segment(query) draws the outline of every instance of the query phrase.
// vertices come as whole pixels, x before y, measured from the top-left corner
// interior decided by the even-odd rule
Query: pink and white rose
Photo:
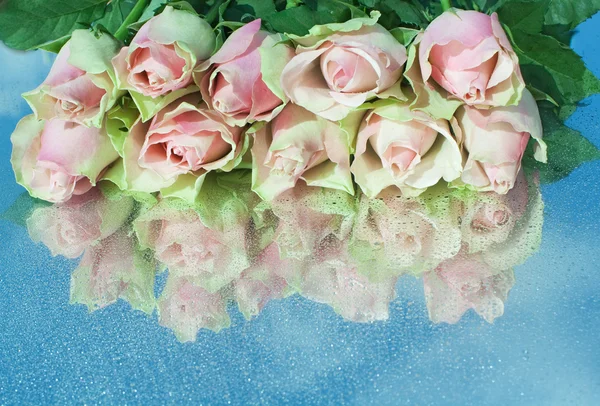
[[[122,92],[118,90],[115,84],[115,75],[110,61],[117,53],[120,47],[119,43],[109,35],[103,34],[97,36],[89,30],[74,30],[70,40],[61,48],[47,77],[39,87],[32,91],[22,94],[35,113],[38,119],[49,120],[54,118],[73,121],[88,126],[101,127],[105,114],[115,103]]]
[[[295,57],[286,65],[281,77],[281,86],[291,101],[320,116],[330,120],[340,120],[366,101],[375,97],[399,83],[407,56],[406,49],[383,27],[377,23],[378,14],[370,18],[356,18],[340,24],[331,24],[314,26],[305,37],[290,36],[298,45]]]
[[[109,165],[117,159],[118,155],[108,137],[105,128],[88,127],[72,122],[55,119],[48,121],[38,121],[32,114],[22,119],[11,136],[13,147],[11,161],[17,182],[26,188],[31,196],[54,203],[67,201],[74,195],[80,195],[89,191]]]
[[[168,5],[162,13],[152,18],[143,25],[127,47],[122,48],[118,55],[112,61],[116,71],[120,89],[129,90],[139,106],[148,98],[156,98],[185,88],[193,82],[192,72],[197,65],[210,57],[215,47],[216,38],[210,25],[192,12],[176,9]]]
[[[398,187],[404,195],[415,196],[444,179],[449,182],[461,176],[461,155],[456,141],[450,132],[448,122],[442,119],[434,120],[424,113],[412,111],[408,104],[389,103],[370,111],[365,116],[358,133],[355,155],[351,168],[356,182],[368,197],[376,197],[381,191],[390,186]]]
[[[490,16],[480,12],[454,9],[447,11],[430,23],[423,35],[419,50],[419,58],[422,76],[426,84],[431,78],[451,94],[469,105],[481,106],[502,106],[517,105],[525,86],[520,70],[518,57],[513,50],[509,40],[500,23],[496,12]]]
[[[335,123],[322,118],[295,104],[288,104],[274,120],[248,132],[253,134],[254,141],[252,146],[253,168],[252,190],[265,200],[270,200],[287,190],[293,188],[301,178],[310,186],[319,186],[342,190],[353,195],[354,189],[350,172],[350,160],[351,146],[355,137],[360,115],[355,115],[340,123]]]
[[[500,194],[505,194],[514,186],[517,175],[521,168],[521,162],[530,137],[537,141],[535,148],[535,158],[541,162],[547,162],[546,145],[542,139],[543,131],[537,103],[529,91],[525,89],[519,105],[483,110],[468,106],[463,106],[457,110],[453,127],[458,140],[463,150],[467,154],[466,160],[460,180],[470,188],[479,191],[494,191]]]
[[[279,113],[287,100],[279,86],[279,79],[283,67],[294,55],[293,49],[286,45],[277,43],[282,40],[279,35],[272,35],[265,31],[260,30],[261,20],[257,19],[233,32],[216,54],[198,67],[195,76],[203,98],[209,108],[220,112],[229,124],[242,126],[249,122],[258,121],[269,121]]]
[[[229,172],[241,162],[244,153],[248,147],[248,140],[241,128],[228,125],[219,113],[207,110],[206,105],[201,102],[199,94],[191,94],[171,103],[154,117],[149,125],[137,120],[124,142],[123,154],[125,178],[128,188],[143,192],[165,191],[168,187],[172,193],[180,189],[191,188],[193,195],[200,186],[204,175],[208,172],[217,170]]]

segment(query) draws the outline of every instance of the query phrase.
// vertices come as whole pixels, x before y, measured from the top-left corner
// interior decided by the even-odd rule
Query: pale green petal
[[[352,178],[348,169],[344,170],[337,164],[331,161],[327,161],[305,172],[302,177],[309,186],[318,186],[331,189],[335,189],[344,191],[353,196],[355,192]]]
[[[131,101],[127,99],[120,106],[116,106],[108,112],[106,123],[106,131],[115,149],[122,158],[123,156],[124,142],[133,126],[138,119],[140,114]]]
[[[16,179],[17,183],[26,188],[31,195],[31,191],[29,187],[33,175],[28,172],[23,173],[22,170],[23,160],[25,157],[25,153],[35,139],[36,138],[40,137],[45,124],[45,121],[38,121],[34,115],[28,115],[20,120],[10,138],[12,145],[11,163]]]
[[[172,102],[182,97],[199,91],[199,87],[192,85],[185,88],[173,91],[165,95],[153,98],[131,90],[129,92],[141,114],[142,121],[146,122],[152,118],[162,109]]]
[[[105,72],[113,72],[111,60],[118,52],[122,45],[118,40],[106,33],[95,33],[89,30],[80,29],[73,31],[69,44],[70,50],[70,55],[68,59],[68,63],[86,72],[93,74],[99,74]]]
[[[372,11],[369,18],[357,18],[349,20],[343,23],[333,23],[315,26],[310,29],[308,34],[304,36],[299,36],[291,34],[287,34],[287,36],[297,43],[305,47],[311,47],[321,40],[337,32],[350,32],[359,30],[362,26],[372,26],[376,24],[381,14],[377,11]]]
[[[151,39],[158,43],[167,45],[177,42],[179,46],[188,48],[195,57],[199,60],[205,60],[210,57],[215,47],[216,37],[210,25],[205,21],[196,15],[187,11],[179,10],[175,9],[171,6],[167,6],[162,13],[148,23],[150,24],[148,34]]]
[[[383,166],[380,158],[368,144],[366,151],[359,156],[356,156],[352,165],[352,170],[356,182],[359,186],[364,194],[370,198],[375,198],[381,191],[390,186],[395,184],[393,176]]]
[[[161,196],[168,198],[176,198],[181,199],[191,204],[194,204],[198,198],[200,190],[203,184],[205,178],[206,172],[200,175],[187,174],[179,175],[174,183],[166,188],[162,188],[160,191]]]
[[[281,75],[285,66],[294,55],[293,49],[281,42],[283,39],[283,34],[274,34],[266,38],[258,49],[261,57],[261,68],[262,80],[273,93],[285,103],[288,99],[281,87],[280,82]]]

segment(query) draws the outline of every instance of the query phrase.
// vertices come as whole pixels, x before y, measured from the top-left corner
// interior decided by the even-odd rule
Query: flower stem
[[[212,6],[209,10],[204,19],[207,22],[211,25],[213,25],[213,24],[219,15],[219,10],[220,6],[224,3],[224,0],[217,0]]]
[[[449,0],[441,0],[441,3],[443,11],[446,11],[452,7],[451,5],[451,1]]]
[[[128,26],[135,22],[139,19],[150,2],[150,0],[138,0],[137,2],[129,14],[125,19],[121,25],[117,30],[114,35],[114,37],[122,41],[126,40],[128,33]]]

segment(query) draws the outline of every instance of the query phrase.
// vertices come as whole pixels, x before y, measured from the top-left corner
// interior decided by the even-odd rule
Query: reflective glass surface
[[[79,259],[52,257],[47,231],[57,226],[44,217],[48,211],[65,226],[85,224],[95,212],[121,213],[128,202],[104,202],[92,195],[74,213],[56,214],[56,207],[38,207],[32,214],[26,203],[14,205],[24,190],[16,183],[10,165],[10,135],[21,116],[30,112],[20,93],[35,88],[45,77],[53,60],[49,54],[34,52],[26,54],[0,48],[0,211],[14,208],[0,221],[0,404],[597,404],[600,402],[600,162],[586,163],[561,182],[537,187],[534,178],[524,178],[504,201],[482,199],[433,207],[425,199],[408,202],[392,197],[376,210],[362,201],[356,209],[352,222],[367,212],[377,220],[377,210],[404,215],[401,229],[424,229],[435,223],[436,245],[427,250],[424,241],[415,254],[399,255],[398,252],[414,252],[414,233],[400,236],[391,223],[377,226],[391,230],[395,246],[385,239],[379,242],[368,233],[373,223],[364,216],[362,237],[349,242],[352,252],[379,252],[380,256],[361,260],[362,273],[376,272],[392,263],[411,262],[411,273],[383,276],[374,282],[338,272],[337,242],[344,242],[344,215],[336,212],[335,222],[311,212],[299,216],[299,209],[284,202],[264,214],[266,224],[276,216],[279,225],[272,229],[279,239],[279,249],[288,249],[292,261],[273,269],[258,264],[255,275],[246,274],[246,284],[207,277],[201,281],[212,292],[188,294],[206,298],[217,290],[220,302],[212,296],[203,309],[211,318],[182,323],[175,315],[185,313],[183,299],[171,298],[186,289],[172,287],[187,277],[184,269],[177,279],[164,272],[158,274],[153,288],[148,280],[138,276],[105,279],[107,290],[99,296],[89,292],[92,266],[78,268]],[[600,75],[600,15],[581,25],[572,45],[596,75]],[[589,98],[567,122],[600,147],[600,96]],[[305,227],[302,236],[315,239],[323,222],[335,225],[336,241],[325,241],[316,251],[302,251],[307,242],[294,231]],[[419,267],[428,269],[431,258],[446,258],[446,251],[461,252],[458,264],[447,263],[439,272],[420,275]],[[154,249],[161,243],[152,237],[153,221],[180,215],[165,211],[138,223]],[[237,255],[225,249],[232,249],[232,233],[218,257],[228,261],[214,269],[232,269]],[[127,252],[128,233],[113,235],[111,252]],[[477,236],[494,220],[495,234],[505,232],[500,244]],[[159,299],[160,321],[143,294],[153,289]],[[476,253],[463,254],[466,240]],[[317,273],[303,265],[318,262]],[[271,294],[274,298],[263,306],[260,301]],[[78,257],[81,252],[74,247],[69,256]],[[173,253],[165,248],[163,262]],[[22,221],[29,217],[29,233]],[[489,206],[495,209],[490,213],[480,209]],[[259,290],[252,281],[261,281]]]

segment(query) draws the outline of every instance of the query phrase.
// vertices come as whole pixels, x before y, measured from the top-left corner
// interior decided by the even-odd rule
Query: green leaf
[[[109,33],[114,34],[118,30],[136,4],[137,0],[113,0],[106,8],[104,16],[93,23],[103,26]]]
[[[540,180],[544,183],[550,183],[558,181],[566,177],[574,170],[582,164],[589,161],[600,159],[600,150],[579,132],[564,125],[551,108],[540,108],[540,112],[544,126],[544,140],[547,144],[548,158],[548,163],[544,164],[537,162],[533,157],[533,149],[531,143],[528,147],[527,152],[523,162],[526,168],[536,169],[540,171]]]
[[[579,55],[569,48],[552,37],[540,34],[534,35],[519,31],[513,31],[513,37],[519,49],[517,50],[522,65],[529,65],[540,66],[550,75],[560,95],[553,94],[552,89],[547,89],[548,85],[552,88],[553,84],[546,84],[546,87],[540,87],[543,83],[533,77],[525,77],[527,82],[532,82],[538,88],[549,94],[561,104],[574,104],[591,95],[600,92],[600,81],[586,67]]]
[[[423,25],[426,21],[422,13],[413,5],[406,1],[400,0],[384,0],[383,4],[388,7],[395,12],[402,22],[412,24],[419,26]]]
[[[415,38],[421,31],[414,29],[402,27],[398,27],[391,30],[390,29],[390,33],[395,37],[397,41],[404,45],[406,48],[410,45]]]
[[[51,2],[47,0],[4,0],[0,5],[0,39],[9,47],[22,50],[26,50],[38,48],[48,43],[64,38],[77,28],[84,28],[104,16],[107,0],[64,0]]]
[[[265,19],[271,15],[276,13],[277,11],[274,4],[272,0],[237,0],[235,3],[240,6],[247,6],[253,10],[252,14],[258,18]]]
[[[545,24],[548,25],[558,25],[556,24],[566,25],[573,29],[582,22],[586,20],[600,10],[600,0],[551,0],[549,9],[545,17]]]
[[[535,1],[537,2],[517,1],[513,1],[506,4],[498,10],[498,14],[500,21],[510,27],[512,31],[518,30],[526,33],[537,34],[541,32],[544,24],[544,19],[550,0]]]
[[[9,221],[19,226],[26,227],[26,220],[36,208],[49,206],[52,204],[42,200],[31,197],[28,192],[22,192],[13,203],[10,207],[0,214],[0,219]]]
[[[138,21],[139,22],[144,22],[155,16],[159,10],[161,10],[168,2],[168,0],[151,0],[149,4],[145,9]]]
[[[349,20],[352,16],[350,9],[342,3],[325,1],[319,1],[316,11],[305,5],[281,11],[266,18],[266,22],[274,31],[297,35],[301,36],[306,35],[313,26],[334,23],[340,23]]]

